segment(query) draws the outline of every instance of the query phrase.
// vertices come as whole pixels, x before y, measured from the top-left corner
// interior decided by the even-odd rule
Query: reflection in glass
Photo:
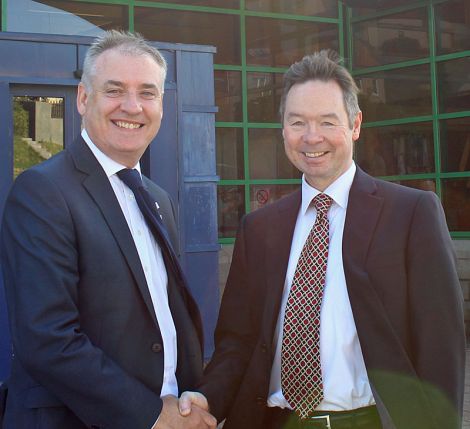
[[[416,59],[429,56],[428,40],[427,13],[425,7],[415,10],[359,22],[353,26],[354,57],[353,62],[355,68],[381,65]]]
[[[331,17],[336,18],[338,14],[338,6],[337,1],[326,0],[320,1],[303,1],[281,0],[245,0],[245,8],[250,11],[271,12],[287,14],[292,14],[308,16]]]
[[[440,127],[441,159],[442,171],[447,172],[457,172],[470,171],[470,117],[453,119],[440,122]]]
[[[443,204],[449,229],[451,231],[470,231],[470,178],[462,178],[460,179],[453,179],[443,180],[442,183]]]
[[[376,176],[402,175],[435,172],[434,158],[433,133],[432,122],[422,123],[362,129],[360,138],[356,145],[356,158],[358,165],[371,175]]]
[[[435,180],[431,179],[421,179],[419,180],[409,180],[395,181],[394,183],[400,184],[407,187],[428,191],[436,192],[436,187]]]
[[[243,120],[242,111],[242,96],[241,73],[236,71],[214,71],[214,79],[216,104],[218,108],[218,112],[216,114],[216,121],[231,122],[240,122]]]
[[[429,65],[417,66],[368,74],[363,76],[356,77],[356,81],[361,89],[359,96],[359,102],[363,115],[364,122],[368,122],[415,116],[428,115],[432,113],[430,73]]]
[[[243,179],[244,175],[243,148],[243,130],[240,128],[222,128],[218,127],[216,130],[216,139],[217,173],[222,180],[230,180]]]
[[[63,149],[64,143],[64,102],[63,98],[18,96],[13,98],[14,150],[14,178],[26,169],[49,158]]]
[[[142,33],[148,40],[156,40],[164,42],[211,45],[218,47],[214,59],[214,63],[238,65],[241,63],[240,56],[240,31],[239,18],[235,15],[231,15],[153,8],[135,7],[135,31]]]
[[[267,73],[257,72],[255,73],[247,73],[247,88],[248,110],[248,116],[249,122],[264,122],[279,123],[279,106],[282,93],[283,75],[279,73]]]
[[[466,0],[457,0],[455,1],[449,1],[435,5],[437,54],[446,54],[466,50],[470,50],[470,3]]]
[[[161,2],[174,4],[178,4],[200,6],[205,6],[221,8],[226,8],[239,9],[239,0],[222,0],[224,1],[218,0],[162,0]],[[139,0],[141,1],[154,3],[157,0]]]
[[[80,3],[75,1],[53,0],[34,1],[30,0],[8,0],[7,7],[7,31],[76,35],[97,36],[101,34],[103,30],[128,28],[128,10],[127,6],[102,4]]]
[[[228,238],[235,237],[241,217],[245,214],[244,186],[232,186],[220,185],[217,187],[218,205],[218,234],[220,238]]]
[[[282,179],[301,178],[301,173],[289,161],[285,153],[281,129],[249,129],[249,145],[250,179]]]
[[[441,113],[448,112],[452,112],[466,110],[470,110],[470,56],[450,61],[440,62],[437,64],[438,76],[439,101]]]
[[[299,60],[305,55],[323,49],[329,48],[338,51],[339,44],[338,37],[338,24],[318,23],[305,21],[281,20],[269,18],[247,17],[246,24],[247,56],[246,60],[248,65],[288,67],[294,62]]]
[[[252,185],[250,188],[250,205],[251,211],[253,211],[263,207],[293,192],[298,189],[300,185],[285,185],[263,184],[258,185]]]

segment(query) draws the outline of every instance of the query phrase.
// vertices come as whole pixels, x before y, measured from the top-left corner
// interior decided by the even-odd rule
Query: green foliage
[[[24,137],[28,137],[29,123],[29,116],[27,111],[23,108],[19,102],[15,101],[14,100],[13,107],[14,133],[17,136]]]

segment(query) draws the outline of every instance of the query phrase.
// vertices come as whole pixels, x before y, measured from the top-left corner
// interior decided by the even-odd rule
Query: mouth
[[[115,125],[120,128],[129,129],[133,130],[134,129],[138,129],[144,126],[140,123],[126,121],[122,121],[118,120],[119,121],[112,121],[114,125]]]
[[[327,151],[324,151],[320,152],[304,152],[304,155],[308,158],[318,158],[323,156],[328,153]]]

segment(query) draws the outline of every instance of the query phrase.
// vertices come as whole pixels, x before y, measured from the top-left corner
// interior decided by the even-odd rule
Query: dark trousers
[[[268,407],[263,425],[263,429],[382,429],[379,415],[375,406],[371,406],[354,410],[337,412],[319,411],[315,412],[312,416],[306,419],[300,419],[293,411],[276,407],[272,408]]]

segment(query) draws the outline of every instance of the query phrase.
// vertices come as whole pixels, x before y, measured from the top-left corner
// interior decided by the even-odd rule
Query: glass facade
[[[217,48],[214,67],[216,106],[216,141],[217,171],[219,176],[218,201],[219,239],[222,244],[230,246],[233,242],[240,219],[243,215],[283,196],[300,185],[300,174],[285,157],[278,113],[283,73],[291,63],[316,50],[328,48],[335,49],[344,57],[361,90],[360,100],[364,121],[360,140],[356,143],[355,160],[369,173],[404,185],[436,192],[443,203],[453,237],[470,237],[470,3],[466,0],[389,0],[374,8],[363,7],[347,8],[338,0],[300,1],[280,0],[48,0],[3,0],[2,30],[58,34],[97,35],[104,29],[122,28],[140,32],[150,40],[212,45]],[[15,105],[24,106],[24,100],[16,100]]]

